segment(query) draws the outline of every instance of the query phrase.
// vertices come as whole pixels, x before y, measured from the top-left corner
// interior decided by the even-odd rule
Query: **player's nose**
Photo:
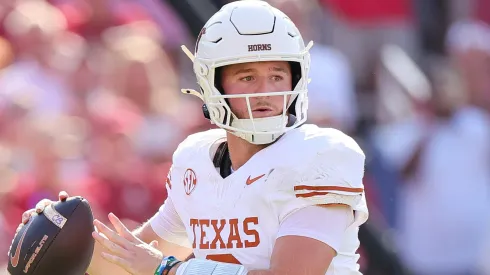
[[[273,92],[274,86],[265,78],[261,78],[258,82],[256,86],[255,93],[259,94],[260,93],[264,93]],[[266,98],[268,97],[263,97]]]

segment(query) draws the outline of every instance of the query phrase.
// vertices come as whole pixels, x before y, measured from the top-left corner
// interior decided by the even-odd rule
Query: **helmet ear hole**
[[[225,67],[216,67],[215,70],[214,84],[217,90],[223,95],[226,94],[222,85],[223,73],[223,68]],[[226,102],[229,106],[230,104],[230,103],[228,99],[225,99]]]
[[[215,67],[215,72],[214,83],[216,88],[221,94],[225,94],[222,84],[222,79],[223,67],[217,67],[216,69]]]
[[[292,79],[292,90],[296,90],[295,89],[302,77],[301,70],[301,64],[298,62],[294,62],[290,61],[289,64],[291,69]],[[296,112],[295,107],[297,102],[297,98],[295,98],[292,103],[289,107],[288,109],[288,113],[294,116],[296,116]]]
[[[294,100],[291,105],[288,109],[288,113],[294,116],[296,116],[296,110],[295,110],[296,108],[295,107],[297,102],[297,98],[295,99]]]
[[[292,81],[292,90],[294,90],[297,84],[298,84],[302,77],[301,70],[301,65],[299,62],[295,62],[289,61],[290,69],[291,67]]]

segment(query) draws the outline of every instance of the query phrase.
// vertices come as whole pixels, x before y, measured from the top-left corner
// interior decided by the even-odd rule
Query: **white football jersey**
[[[257,153],[244,165],[223,180],[212,160],[216,145],[225,140],[225,130],[218,129],[201,132],[190,136],[180,144],[173,157],[173,164],[167,180],[168,195],[174,209],[181,221],[182,231],[174,230],[164,236],[156,230],[162,238],[183,245],[191,246],[196,257],[224,262],[239,263],[245,266],[248,270],[259,269],[268,269],[271,256],[281,223],[291,214],[298,210],[312,205],[347,204],[354,210],[354,221],[344,234],[327,274],[360,274],[357,262],[359,256],[355,253],[359,246],[358,233],[359,226],[367,220],[368,214],[362,180],[364,172],[365,155],[355,141],[338,130],[322,128],[312,125],[304,125],[288,132],[275,143]]]

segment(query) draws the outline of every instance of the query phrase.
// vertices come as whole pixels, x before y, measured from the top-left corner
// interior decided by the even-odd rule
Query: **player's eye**
[[[253,80],[253,76],[247,76],[240,79],[242,81],[248,82]]]
[[[282,76],[276,75],[277,76],[273,76],[272,79],[272,80],[276,81],[280,81],[284,79]]]

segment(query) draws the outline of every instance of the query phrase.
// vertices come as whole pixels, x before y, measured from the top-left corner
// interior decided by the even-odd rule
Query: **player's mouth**
[[[252,110],[253,117],[256,118],[260,118],[267,117],[275,115],[273,114],[275,113],[273,108],[269,107],[262,106],[264,107],[258,107]]]

